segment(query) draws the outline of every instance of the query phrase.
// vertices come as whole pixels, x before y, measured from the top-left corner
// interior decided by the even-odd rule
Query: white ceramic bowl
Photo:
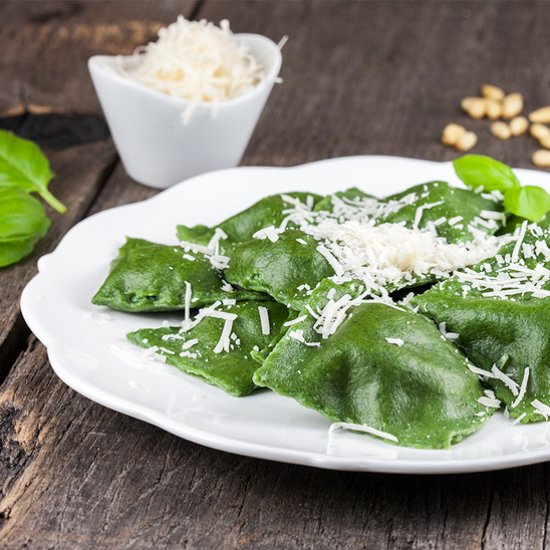
[[[265,77],[254,89],[239,97],[218,104],[213,114],[212,105],[200,104],[196,106],[189,121],[185,125],[182,120],[182,114],[188,106],[188,102],[168,96],[125,77],[117,70],[118,60],[116,56],[95,56],[89,59],[88,65],[93,83],[122,162],[130,177],[143,184],[158,188],[165,188],[192,176],[217,169],[234,167],[238,165],[279,72],[283,60],[278,46],[268,38],[254,34],[237,34],[237,39],[247,45],[251,52],[265,67]],[[129,64],[137,62],[134,56],[122,57],[122,64]]]

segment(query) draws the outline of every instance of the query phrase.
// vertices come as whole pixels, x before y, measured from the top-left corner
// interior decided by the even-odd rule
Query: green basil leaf
[[[8,266],[17,262],[31,253],[37,240],[30,238],[22,238],[13,241],[5,242],[0,242],[0,268]]]
[[[0,188],[0,240],[11,239],[36,235],[43,236],[48,230],[50,223],[42,205],[38,200],[19,189],[15,188]]]
[[[20,138],[9,132],[0,129],[0,187],[16,187],[29,192],[37,192],[52,208],[61,213],[66,212],[66,207],[51,194],[47,187],[53,176],[48,160],[39,147],[31,141]]]
[[[520,184],[518,179],[509,166],[489,157],[481,155],[465,155],[454,161],[453,164],[455,171],[459,178],[468,186],[474,188],[482,187],[486,191],[496,191],[506,192],[511,189],[519,188]]]
[[[36,199],[22,190],[15,188],[0,188],[0,268],[16,262],[29,254],[38,240],[45,235],[50,226],[50,222],[41,203]]]
[[[550,209],[550,195],[542,188],[535,186],[525,186],[507,191],[504,198],[504,206],[506,211],[531,221],[536,222],[540,221]]]

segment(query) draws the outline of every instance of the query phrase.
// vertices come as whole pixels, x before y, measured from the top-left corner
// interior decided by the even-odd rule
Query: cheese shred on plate
[[[139,60],[135,67],[126,69],[123,74],[133,80],[170,96],[190,103],[183,115],[184,122],[188,121],[196,105],[201,103],[214,104],[238,97],[250,91],[263,79],[265,72],[263,67],[246,46],[239,42],[230,29],[229,21],[222,20],[219,27],[205,20],[198,21],[189,21],[180,15],[175,23],[159,30],[157,41],[137,49],[135,53]]]

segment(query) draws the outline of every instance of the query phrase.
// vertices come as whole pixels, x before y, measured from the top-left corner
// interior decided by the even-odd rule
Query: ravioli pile
[[[483,194],[434,181],[379,200],[354,188],[324,198],[307,192],[269,196],[217,226],[177,226],[178,245],[165,245],[129,238],[114,261],[106,280],[92,301],[125,312],[182,311],[181,325],[134,331],[127,338],[165,362],[217,386],[234,396],[245,396],[263,386],[321,413],[337,426],[364,432],[403,446],[444,449],[477,431],[499,408],[515,422],[536,422],[550,418],[550,234],[545,220],[538,225],[505,218],[500,193]]]

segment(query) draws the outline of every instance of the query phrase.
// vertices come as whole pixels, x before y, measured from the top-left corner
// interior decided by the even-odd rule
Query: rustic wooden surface
[[[546,548],[548,540],[550,476],[546,465],[485,474],[429,477],[330,472],[239,457],[197,446],[90,402],[66,387],[52,372],[43,346],[30,334],[19,314],[18,296],[34,272],[37,257],[50,251],[72,225],[92,212],[153,196],[153,191],[131,182],[119,163],[86,72],[85,60],[94,53],[126,53],[154,36],[157,26],[172,21],[179,12],[193,18],[230,19],[235,31],[259,32],[277,40],[285,33],[291,37],[284,50],[283,84],[275,88],[243,161],[247,164],[289,165],[332,156],[363,154],[392,154],[450,161],[456,154],[437,143],[442,126],[451,121],[466,122],[481,135],[478,151],[494,155],[512,164],[527,167],[534,145],[528,138],[502,143],[490,138],[486,122],[467,122],[456,106],[461,97],[475,93],[486,80],[524,93],[531,108],[550,101],[550,2],[435,2],[431,1],[375,2],[237,2],[153,0],[147,1],[3,1],[0,6],[0,124],[38,141],[46,148],[58,176],[51,188],[70,207],[66,216],[54,216],[53,228],[30,259],[0,272],[0,547],[7,548],[308,548]]]

